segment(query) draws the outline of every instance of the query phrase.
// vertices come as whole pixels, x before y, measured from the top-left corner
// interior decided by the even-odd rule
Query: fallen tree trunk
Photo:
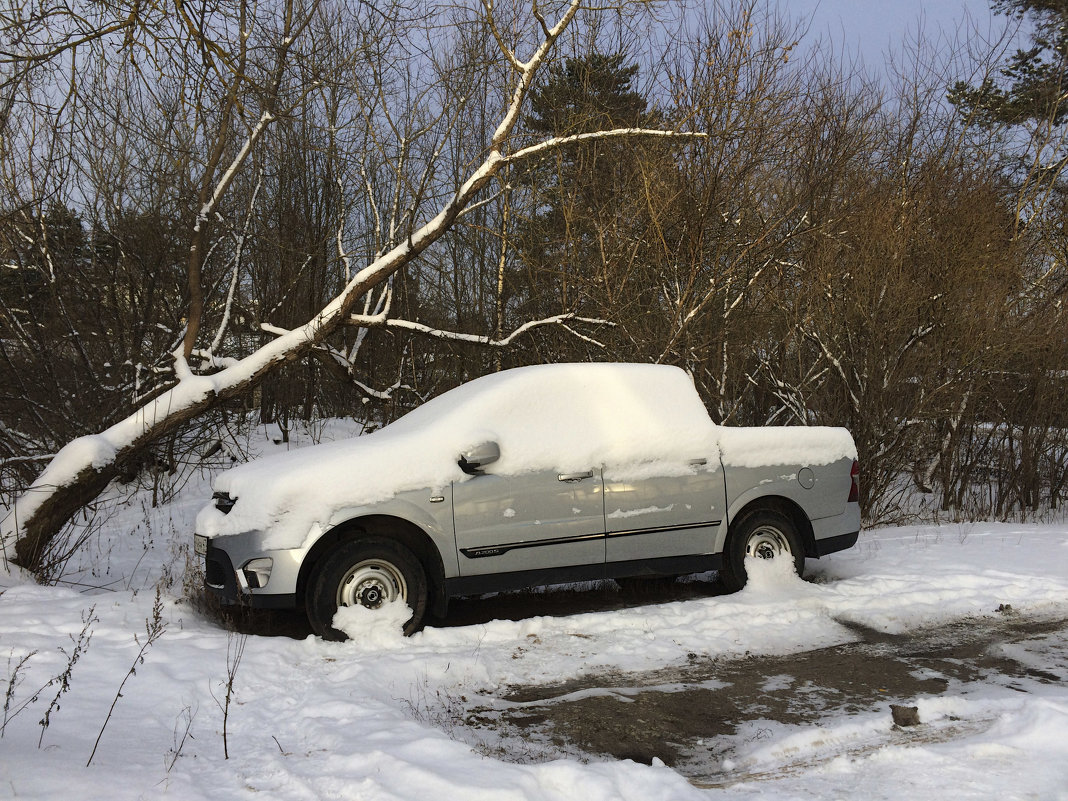
[[[78,438],[62,448],[30,487],[18,498],[0,525],[0,541],[5,559],[36,572],[52,539],[80,508],[99,495],[127,462],[152,444],[219,403],[244,394],[278,366],[299,359],[346,320],[355,302],[415,258],[446,231],[464,206],[491,179],[501,158],[491,156],[457,193],[445,209],[410,239],[359,272],[338,296],[305,325],[289,331],[218,373],[206,377],[191,374],[181,353],[175,355],[179,383],[102,433]]]

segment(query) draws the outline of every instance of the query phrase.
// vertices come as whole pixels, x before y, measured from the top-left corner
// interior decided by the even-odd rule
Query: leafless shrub
[[[400,700],[412,719],[441,730],[451,737],[455,735],[457,728],[465,725],[467,698],[448,689],[438,688],[431,690],[428,679],[424,678],[421,683],[413,684],[411,696]]]
[[[0,739],[4,734],[8,722],[18,713],[19,707],[12,711],[16,691],[22,680],[22,672],[27,664],[38,652],[34,650],[24,655],[12,666],[13,651],[8,657],[8,682],[6,687],[3,714],[3,720],[0,724]]]
[[[123,697],[123,690],[128,680],[136,674],[136,669],[144,663],[145,656],[148,650],[166,632],[167,624],[163,617],[163,605],[161,588],[157,585],[152,611],[150,617],[146,619],[145,632],[143,639],[134,634],[134,641],[140,648],[118,688],[96,738],[93,748],[86,763],[86,768],[90,765],[96,753],[105,730],[113,714],[119,699]]]
[[[88,648],[92,637],[92,627],[99,620],[95,616],[95,605],[82,614],[82,627],[77,637],[70,635],[72,646],[69,652],[63,648],[59,649],[66,659],[66,663],[62,671],[51,678],[21,703],[15,706],[15,692],[20,682],[20,673],[38,652],[34,651],[20,658],[13,670],[9,667],[10,674],[5,695],[3,723],[0,727],[0,737],[2,737],[7,726],[14,718],[40,700],[43,694],[51,688],[56,688],[39,723],[41,730],[37,747],[42,747],[44,735],[52,722],[52,714],[60,709],[61,697],[70,690],[72,676],[75,666]]]
[[[179,714],[175,722],[173,737],[173,744],[164,759],[165,772],[169,773],[182,755],[183,750],[187,741],[192,738],[192,725],[199,709],[187,705]]]
[[[227,637],[227,657],[226,664],[227,670],[226,679],[222,684],[223,696],[221,700],[212,692],[212,696],[223,715],[222,736],[224,752],[224,759],[229,759],[228,744],[228,727],[230,707],[235,695],[235,682],[238,670],[240,666],[247,641],[247,635],[229,631]]]

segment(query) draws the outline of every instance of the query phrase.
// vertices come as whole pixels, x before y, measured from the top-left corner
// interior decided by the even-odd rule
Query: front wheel
[[[359,605],[375,611],[394,601],[406,603],[413,615],[403,626],[404,635],[410,635],[419,630],[427,607],[427,584],[424,570],[418,559],[404,546],[393,540],[378,538],[364,538],[345,543],[324,557],[311,583],[307,604],[308,619],[314,631],[324,639],[341,641],[347,639],[347,634],[332,627],[333,618],[340,607]]]
[[[719,582],[727,592],[736,592],[746,585],[745,558],[750,557],[766,559],[791,559],[798,577],[803,577],[805,557],[799,534],[789,518],[779,512],[771,510],[757,510],[746,515],[731,526],[724,558],[724,564],[719,574]]]

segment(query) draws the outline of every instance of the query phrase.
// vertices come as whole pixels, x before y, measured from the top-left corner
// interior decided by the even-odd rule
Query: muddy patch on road
[[[857,642],[787,656],[713,660],[691,656],[687,665],[641,674],[598,674],[560,684],[516,687],[483,705],[468,706],[463,727],[474,737],[454,731],[459,737],[485,743],[491,731],[497,738],[497,756],[525,761],[567,756],[583,759],[628,759],[649,764],[658,759],[702,785],[714,786],[742,779],[732,756],[738,748],[791,726],[810,726],[826,719],[854,715],[884,714],[887,738],[902,736],[903,729],[892,724],[890,704],[910,705],[918,698],[950,693],[961,696],[992,685],[1028,693],[1038,684],[1068,683],[1068,621],[1023,618],[1006,609],[999,617],[964,620],[933,630],[894,636],[844,622],[857,636]],[[909,736],[942,739],[963,734],[968,727],[950,720],[924,730],[922,719]],[[912,723],[906,710],[901,722]]]

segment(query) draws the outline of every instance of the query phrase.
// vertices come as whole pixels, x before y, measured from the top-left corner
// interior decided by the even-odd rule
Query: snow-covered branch
[[[525,67],[517,58],[514,51],[505,42],[493,15],[494,7],[494,0],[483,0],[482,4],[484,9],[486,19],[492,35],[497,44],[499,49],[506,59],[516,72],[522,74]],[[542,21],[543,29],[548,36],[548,32]],[[535,14],[541,22],[540,15],[535,10]]]
[[[520,76],[504,115],[491,139],[491,150],[499,156],[500,151],[518,121],[523,105],[533,83],[534,77],[546,57],[552,49],[559,37],[569,25],[583,4],[583,0],[571,0],[558,21],[553,27],[549,28],[543,19],[538,19],[544,33],[544,38],[528,61],[517,65],[520,69]]]
[[[842,380],[843,387],[848,393],[853,410],[861,409],[861,403],[856,393],[854,383],[847,374],[842,360],[835,356],[819,334],[811,328],[803,331],[804,335],[817,346]]]
[[[615,325],[607,320],[579,316],[573,313],[566,313],[524,323],[506,336],[497,338],[481,335],[442,330],[420,323],[403,319],[389,318],[387,310],[372,314],[352,314],[345,323],[359,327],[363,330],[379,327],[395,328],[414,332],[438,339],[465,342],[490,347],[506,347],[512,344],[517,338],[534,329],[552,325],[559,325],[575,336],[598,347],[605,347],[598,341],[576,331],[566,323],[579,323],[610,326]],[[326,350],[339,362],[351,368],[356,349],[348,353],[319,344],[317,348]],[[289,335],[291,331],[264,322],[260,327],[263,331],[279,337]]]
[[[218,206],[220,200],[226,193],[233,180],[253,149],[268,127],[277,117],[265,109],[243,142],[241,147],[215,185],[209,198],[202,206],[197,217],[194,230],[198,230],[201,225],[206,222]]]
[[[678,131],[627,127],[552,138],[517,150],[505,157],[504,161],[509,164],[535,157],[549,151],[580,143],[618,138],[639,137],[681,139],[692,139],[707,138],[709,134],[701,132]]]
[[[565,324],[569,322],[578,322],[596,325],[613,325],[607,320],[581,317],[571,313],[565,313],[547,318],[525,322],[506,336],[497,339],[489,336],[439,330],[418,322],[399,319],[388,319],[383,315],[351,315],[347,323],[364,327],[386,327],[403,329],[440,339],[466,342],[491,347],[507,347],[518,337],[536,328],[551,325],[560,325],[576,336],[599,347],[604,347],[602,343],[576,332]]]
[[[908,353],[917,345],[924,341],[930,334],[938,328],[938,323],[930,323],[917,327],[909,336],[896,355],[892,368],[884,370],[882,385],[884,390],[889,389],[891,381],[896,379],[896,374]]]
[[[236,249],[233,259],[233,267],[222,316],[219,326],[208,350],[209,354],[216,353],[221,345],[222,340],[229,325],[234,300],[238,284],[244,247],[249,235],[257,197],[263,183],[262,174],[253,189],[242,231],[237,238]]]

